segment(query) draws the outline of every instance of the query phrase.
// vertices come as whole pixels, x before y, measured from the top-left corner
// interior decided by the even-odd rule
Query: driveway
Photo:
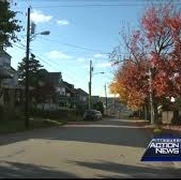
[[[98,122],[71,123],[64,126],[45,129],[38,129],[28,132],[5,135],[0,135],[0,177],[17,178],[25,178],[29,177],[46,178],[54,177],[61,178],[172,178],[170,177],[177,178],[181,177],[180,166],[169,162],[161,163],[163,162],[146,162],[148,163],[139,162],[151,137],[151,135],[141,127],[137,127],[131,120],[124,120],[113,118],[108,118]]]

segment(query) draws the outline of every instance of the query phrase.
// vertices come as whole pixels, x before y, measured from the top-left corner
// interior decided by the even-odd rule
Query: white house
[[[18,85],[18,75],[16,71],[16,70],[11,67],[11,56],[3,50],[1,50],[0,53],[0,77],[2,81],[1,80],[2,84],[1,84],[2,86],[9,85],[14,86]]]
[[[4,105],[6,103],[7,105],[12,104],[10,105],[14,104],[14,100],[16,95],[16,92],[20,89],[21,89],[18,84],[18,75],[16,71],[16,70],[11,67],[11,56],[3,50],[0,50],[0,105]]]

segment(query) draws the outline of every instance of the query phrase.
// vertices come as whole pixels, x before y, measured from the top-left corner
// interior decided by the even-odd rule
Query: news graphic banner
[[[181,137],[171,137],[163,136],[161,137],[154,137],[149,144],[146,149],[146,150],[141,159],[142,162],[154,161],[181,161]]]

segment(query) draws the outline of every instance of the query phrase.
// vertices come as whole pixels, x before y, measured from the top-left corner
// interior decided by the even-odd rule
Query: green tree
[[[55,101],[56,96],[55,89],[50,83],[46,82],[44,82],[44,84],[40,86],[39,84],[35,89],[34,89],[32,93],[33,93],[33,97],[36,99],[36,103],[44,103],[49,100],[52,100],[54,103]]]
[[[11,42],[9,41],[17,42],[19,40],[16,34],[16,33],[21,31],[22,27],[23,26],[19,25],[21,21],[15,19],[17,12],[10,10],[10,4],[9,2],[5,0],[1,0],[0,3],[0,47],[1,49],[12,46]]]
[[[39,70],[43,67],[40,63],[39,60],[36,60],[34,55],[32,54],[30,59],[29,60],[29,85],[32,86],[36,87],[38,85],[39,77]],[[18,77],[20,84],[25,85],[26,79],[26,67],[25,69],[26,62],[26,58],[23,58],[22,62],[19,63],[18,68]]]

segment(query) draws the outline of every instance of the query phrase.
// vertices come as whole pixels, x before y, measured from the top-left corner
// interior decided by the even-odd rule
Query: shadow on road
[[[54,170],[49,167],[36,165],[32,164],[28,164],[16,162],[1,161],[1,163],[4,163],[4,165],[1,164],[0,167],[1,172],[0,174],[0,178],[78,178],[75,174],[67,172],[62,171],[58,171]]]
[[[4,135],[0,136],[0,145],[3,145],[31,139],[38,139],[66,141],[77,141],[82,142],[99,143],[115,145],[122,145],[136,147],[141,147],[145,148],[146,146],[149,142],[151,137],[149,133],[144,131],[144,129],[140,127],[135,126],[135,124],[131,123],[131,122],[118,119],[107,119],[97,122],[88,123],[84,122],[83,124],[79,124],[75,125],[76,123],[66,126],[56,127],[45,129],[37,129],[30,132],[25,132],[13,134]]]
[[[97,178],[121,178],[125,177],[136,178],[157,178],[155,179],[162,178],[172,178],[170,177],[176,178],[180,178],[181,174],[180,170],[176,169],[174,171],[172,167],[172,169],[167,167],[163,168],[164,167],[156,168],[150,165],[150,167],[144,167],[124,164],[120,164],[111,162],[104,161],[96,162],[86,162],[76,161],[72,161],[72,162],[77,164],[77,165],[93,169],[100,170],[110,173],[116,173],[118,174],[114,176],[110,176],[102,175],[97,174]]]

